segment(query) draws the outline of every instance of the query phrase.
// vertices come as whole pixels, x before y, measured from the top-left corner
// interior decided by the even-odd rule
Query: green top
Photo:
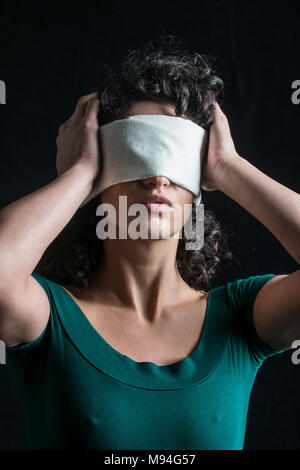
[[[197,347],[188,357],[171,365],[159,366],[151,362],[137,362],[117,351],[105,341],[92,325],[72,297],[58,284],[35,272],[32,276],[40,283],[49,298],[51,311],[48,323],[43,333],[34,341],[7,348],[7,362],[11,367],[24,413],[28,449],[110,449],[143,450],[204,449],[230,450],[243,448],[249,400],[256,374],[264,359],[277,353],[259,339],[254,328],[252,313],[255,298],[259,290],[275,274],[257,275],[227,283],[210,290],[202,333]]]

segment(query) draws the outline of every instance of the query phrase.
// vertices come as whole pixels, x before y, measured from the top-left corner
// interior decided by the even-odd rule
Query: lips
[[[147,204],[166,204],[169,206],[171,206],[172,205],[169,199],[165,198],[164,196],[152,195],[153,196],[149,196],[140,201],[140,203]]]

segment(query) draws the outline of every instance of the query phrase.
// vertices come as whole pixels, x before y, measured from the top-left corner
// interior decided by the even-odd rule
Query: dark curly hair
[[[182,46],[182,38],[170,34],[160,33],[158,39],[154,39],[134,50],[129,50],[124,60],[113,69],[105,63],[99,70],[101,75],[105,69],[105,77],[98,80],[97,87],[98,97],[100,101],[99,126],[103,125],[118,119],[136,102],[146,100],[174,105],[176,116],[186,114],[192,121],[208,130],[213,119],[213,109],[217,97],[223,90],[223,81],[214,72],[208,58],[196,52],[190,52]],[[85,206],[79,209],[68,224],[48,247],[36,269],[50,279],[63,285],[84,286],[88,284],[88,275],[98,269],[103,260],[103,242],[97,237],[95,228],[100,219],[96,215],[96,208],[100,202],[100,194]],[[176,260],[178,270],[183,279],[195,290],[208,290],[222,260],[230,260],[233,256],[227,246],[227,236],[211,211],[204,209],[204,246],[199,250],[185,250],[186,239],[183,231],[179,239]],[[192,216],[193,229],[195,230],[196,208],[193,203]]]

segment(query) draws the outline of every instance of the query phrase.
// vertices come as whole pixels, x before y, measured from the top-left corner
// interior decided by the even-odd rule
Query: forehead
[[[165,103],[161,103],[150,101],[138,101],[129,107],[128,112],[123,113],[120,119],[139,114],[152,114],[165,115],[176,116],[175,111],[175,106],[171,104]],[[183,114],[181,117],[185,119],[189,119],[187,115]]]

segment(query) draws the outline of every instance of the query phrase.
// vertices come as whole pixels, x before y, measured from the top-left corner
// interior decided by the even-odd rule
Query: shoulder
[[[255,327],[259,336],[271,345],[275,350],[292,348],[293,341],[299,338],[300,326],[300,318],[299,314],[300,308],[300,272],[299,270],[290,274],[276,275],[266,283],[257,295],[253,309],[253,314]]]
[[[262,323],[261,320],[257,321],[258,317],[263,318],[265,310],[267,306],[265,302],[265,292],[269,292],[269,286],[276,286],[286,275],[271,274],[253,275],[227,282],[224,286],[225,296],[232,318],[232,324],[234,329],[241,338],[245,340],[254,354],[259,360],[264,358],[277,352],[281,352],[282,348],[274,345],[264,333],[265,329],[261,327]]]

